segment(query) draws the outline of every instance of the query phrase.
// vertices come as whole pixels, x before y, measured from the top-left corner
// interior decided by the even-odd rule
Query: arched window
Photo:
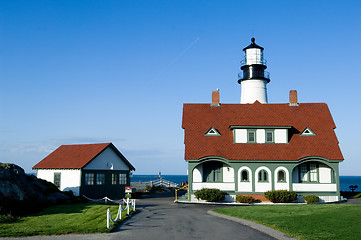
[[[259,182],[268,182],[268,175],[266,170],[260,170],[258,174],[258,178]]]
[[[278,182],[286,182],[286,175],[284,171],[282,170],[281,169],[278,173],[278,174],[277,178]]]
[[[299,182],[319,182],[319,172],[318,167],[319,169],[318,163],[314,162],[310,162],[312,163],[303,163],[303,164],[299,166]]]
[[[212,162],[207,162],[203,164],[203,182],[222,182],[223,179],[222,174],[223,163],[222,162],[210,161]]]
[[[248,172],[247,170],[242,170],[241,173],[241,181],[244,182],[248,182],[249,181]]]

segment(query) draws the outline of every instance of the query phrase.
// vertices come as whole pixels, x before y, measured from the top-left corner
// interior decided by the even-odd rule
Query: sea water
[[[340,190],[343,191],[350,191],[350,190],[349,186],[353,185],[357,185],[359,187],[354,190],[357,192],[361,192],[361,176],[340,176]]]
[[[361,176],[340,176],[340,190],[343,191],[350,191],[350,190],[349,186],[353,185],[357,185],[359,187],[354,191],[360,192],[361,190]],[[133,175],[131,178],[131,182],[147,182],[159,179],[159,175]],[[161,177],[166,180],[179,184],[188,181],[188,176],[186,175],[162,175]]]

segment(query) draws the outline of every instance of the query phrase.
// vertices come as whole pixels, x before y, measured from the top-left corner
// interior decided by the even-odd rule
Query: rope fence
[[[120,200],[119,205],[118,212],[115,219],[112,218],[109,207],[107,210],[107,229],[111,228],[110,227],[110,221],[114,222],[114,223],[121,219],[122,217],[122,213],[123,211],[127,211],[127,215],[131,214],[130,213],[130,209],[132,206],[132,211],[133,213],[136,209],[136,203],[135,199],[131,199],[127,198],[128,199],[124,199]],[[126,207],[123,207],[124,206]]]

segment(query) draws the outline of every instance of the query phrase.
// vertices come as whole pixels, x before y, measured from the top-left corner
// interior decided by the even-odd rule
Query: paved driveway
[[[207,214],[209,209],[219,208],[219,206],[202,205],[194,204],[178,204],[173,202],[174,197],[165,193],[154,197],[137,199],[137,213],[120,225],[113,233],[105,234],[74,234],[54,236],[40,236],[20,238],[15,239],[32,239],[51,240],[55,239],[64,240],[93,240],[97,239],[108,240],[122,239],[157,240],[199,239],[218,240],[228,239],[255,239],[259,240],[266,239],[275,239],[264,233],[238,223],[220,218]]]
[[[179,239],[207,239],[211,240],[234,239],[274,239],[268,235],[246,226],[227,220],[215,217],[207,214],[208,210],[216,208],[215,206],[210,206],[190,204],[178,204],[173,202],[174,197],[160,197],[156,198],[146,198],[137,200],[139,208],[137,213],[131,218],[121,225],[109,239],[154,239],[158,240]]]

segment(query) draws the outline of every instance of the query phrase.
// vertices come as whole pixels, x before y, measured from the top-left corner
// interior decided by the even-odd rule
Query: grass
[[[214,210],[215,212],[249,220],[265,225],[285,233],[289,236],[301,239],[360,239],[361,233],[360,223],[361,215],[361,205],[357,204],[353,205],[339,204],[314,204],[310,205],[278,205],[256,206],[252,206],[234,207]]]
[[[358,193],[358,194],[353,197],[355,198],[361,198],[361,193]]]
[[[40,235],[56,235],[72,233],[86,233],[105,232],[109,232],[113,229],[106,229],[106,216],[107,208],[109,207],[113,218],[115,218],[118,211],[118,205],[103,205],[87,203],[82,203],[80,204],[75,204],[51,206],[51,207],[45,209],[41,212],[30,216],[17,219],[15,222],[0,223],[0,237],[14,237]],[[126,212],[122,212],[122,219],[126,218]]]

